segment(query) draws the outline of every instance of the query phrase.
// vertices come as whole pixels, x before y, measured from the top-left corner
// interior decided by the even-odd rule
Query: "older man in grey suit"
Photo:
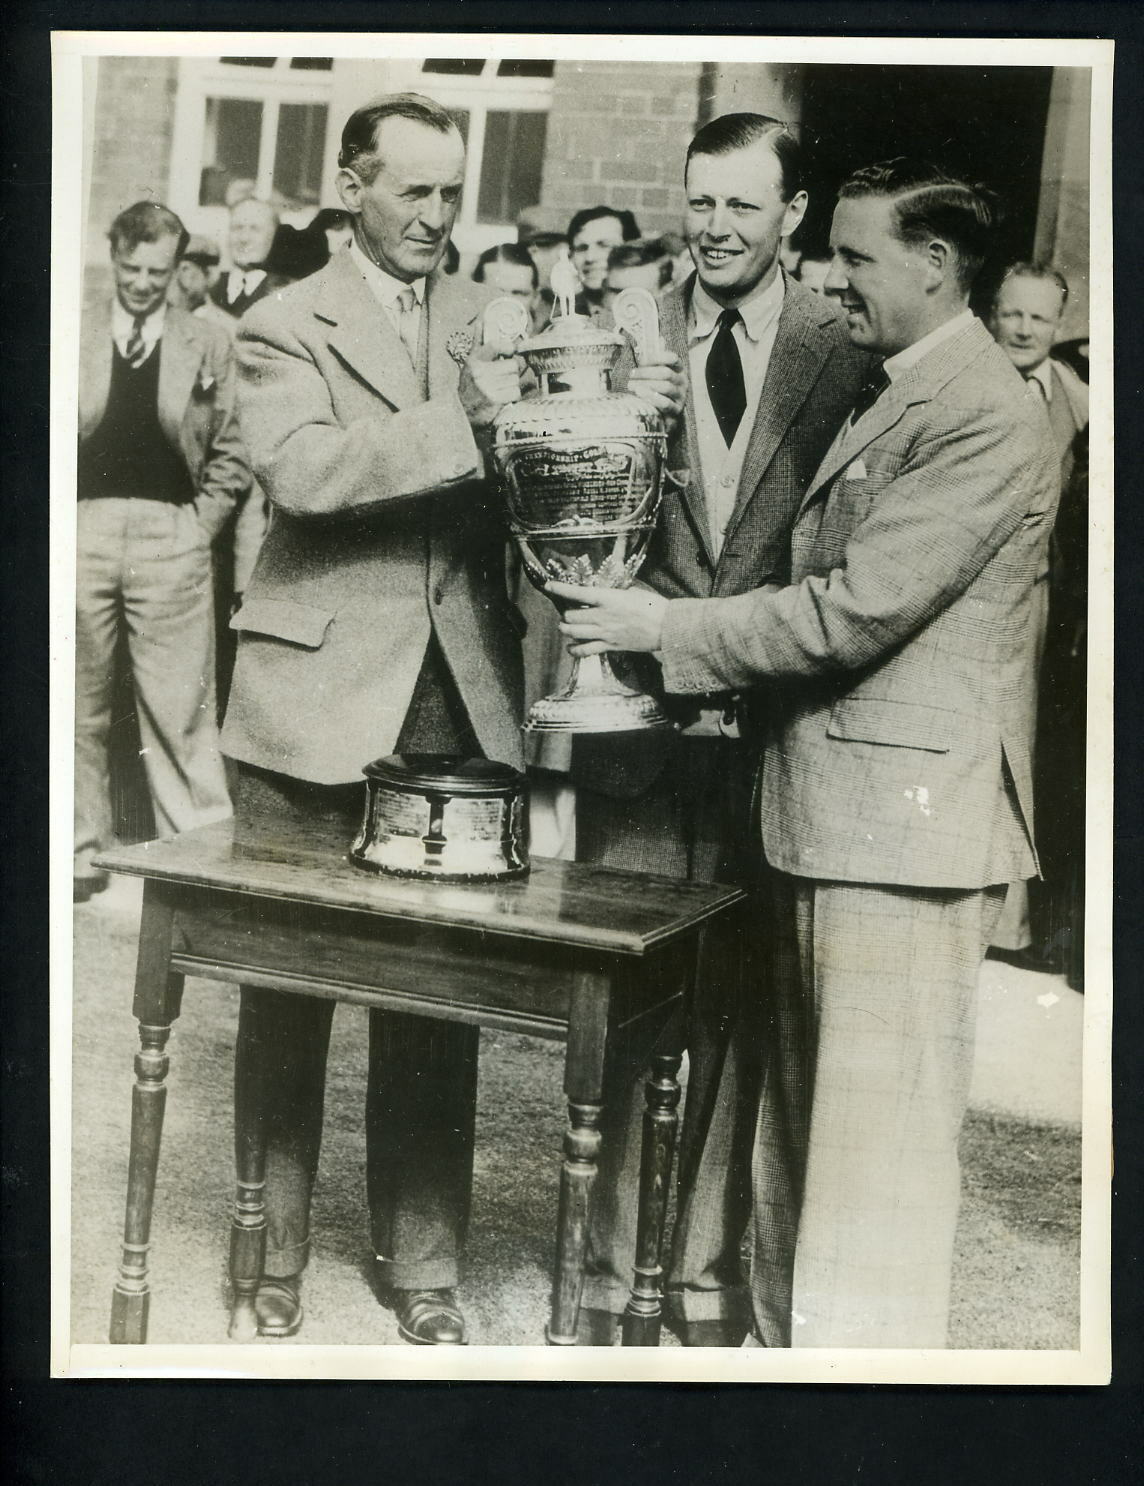
[[[521,765],[520,618],[507,597],[504,524],[483,478],[491,424],[500,407],[520,393],[512,347],[481,344],[479,317],[489,293],[471,282],[438,274],[464,182],[464,143],[450,116],[429,99],[405,94],[385,97],[353,114],[343,132],[337,188],[354,221],[354,241],[323,270],[247,312],[239,334],[240,404],[255,473],[273,506],[272,523],[234,626],[240,639],[222,745],[239,763],[238,828],[273,832],[279,823],[317,818],[339,826],[347,842],[361,819],[363,764],[389,752],[481,755]],[[419,1344],[462,1344],[466,1327],[454,1293],[471,1189],[478,1029],[373,1010],[367,1100],[367,1184],[374,1254],[404,1339]],[[267,1254],[257,1305],[262,1335],[289,1336],[301,1325],[300,1282],[309,1251],[309,1208],[320,1143],[323,1086],[332,1004],[245,986],[240,1014],[236,1082],[239,1098],[255,1081],[268,1091]],[[649,391],[672,382],[645,370]]]
[[[800,223],[806,206],[798,144],[779,121],[745,112],[719,117],[698,131],[687,152],[688,238],[697,274],[662,300],[662,330],[667,345],[689,369],[689,396],[667,462],[674,473],[640,581],[668,598],[733,594],[789,579],[789,533],[807,484],[868,373],[868,356],[851,346],[836,306],[799,288],[779,268],[780,246]],[[669,1312],[689,1345],[737,1344],[749,1323],[749,1302],[738,1256],[749,1213],[747,1156],[754,1125],[758,1038],[729,1039],[766,906],[750,829],[750,797],[759,761],[759,696],[751,719],[737,688],[712,688],[710,695],[666,700],[682,731],[576,738],[572,762],[577,792],[577,852],[580,860],[689,878],[730,880],[751,889],[751,905],[740,923],[711,933],[690,1015],[688,1092],[681,1152],[680,1206],[669,1278]],[[642,1099],[638,1089],[606,1133],[594,1201],[591,1259],[583,1309],[585,1338],[608,1345],[626,1300],[635,1250],[635,1216]],[[643,681],[662,692],[657,667]]]
[[[759,988],[771,1023],[754,1153],[753,1307],[758,1335],[766,1345],[940,1347],[946,1344],[951,1260],[959,1197],[957,1143],[971,1076],[978,971],[1008,882],[1034,871],[1029,740],[1022,708],[1033,679],[1029,616],[1060,487],[1043,409],[966,304],[989,241],[991,209],[976,191],[930,167],[900,159],[857,172],[843,187],[833,223],[830,288],[840,295],[851,340],[887,359],[812,478],[793,525],[791,585],[729,597],[670,601],[651,593],[554,590],[583,604],[565,627],[584,647],[659,651],[667,690],[686,695],[750,686],[760,677],[782,683],[784,700],[767,743],[761,788],[763,850],[775,876],[776,932],[770,983]]]
[[[451,336],[479,342],[480,288],[438,274],[461,192],[465,150],[452,119],[428,98],[396,94],[352,114],[343,133],[337,189],[354,220],[355,240],[316,275],[248,310],[239,333],[240,405],[256,475],[271,502],[274,518],[234,624],[240,639],[222,745],[239,763],[238,828],[271,831],[294,818],[338,823],[347,842],[361,818],[363,764],[392,751],[483,755],[520,765],[521,685],[517,619],[505,591],[504,534],[485,487],[482,444],[497,410],[519,392],[515,362],[479,345],[460,368],[449,351]],[[478,1029],[376,1011],[370,1013],[367,1179],[373,1246],[405,1340],[425,1344],[463,1343],[465,1326],[453,1292],[470,1198]],[[241,1001],[236,1074],[238,1091],[260,1078],[268,1090],[268,1247],[257,1307],[262,1335],[290,1335],[301,1325],[300,1282],[309,1251],[309,1208],[320,1143],[324,1072],[333,1004],[246,986]]]

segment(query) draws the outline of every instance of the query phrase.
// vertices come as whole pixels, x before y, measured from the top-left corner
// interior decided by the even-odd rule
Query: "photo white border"
[[[1113,42],[1100,40],[711,36],[670,36],[296,32],[53,32],[52,346],[50,604],[50,838],[52,1269],[51,1375],[60,1378],[344,1379],[538,1381],[804,1382],[1017,1385],[1105,1384],[1110,1376],[1112,911],[1113,399],[1112,352],[1112,118]],[[1074,1351],[725,1350],[514,1347],[435,1348],[289,1345],[127,1346],[72,1344],[70,1331],[71,1203],[72,913],[67,869],[71,857],[75,551],[74,520],[79,322],[86,215],[82,176],[92,120],[84,115],[83,59],[109,56],[317,55],[361,58],[365,48],[379,59],[430,55],[536,57],[582,61],[882,64],[1091,68],[1090,282],[1091,394],[1089,721],[1087,848],[1086,989],[1084,1012],[1080,1346]]]

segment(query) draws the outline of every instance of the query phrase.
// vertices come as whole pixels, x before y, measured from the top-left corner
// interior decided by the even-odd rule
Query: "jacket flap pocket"
[[[841,699],[832,707],[826,736],[838,739],[923,749],[936,752],[948,752],[950,747],[951,715],[947,710],[922,704],[874,698],[853,697]]]
[[[230,628],[238,631],[271,636],[308,648],[320,648],[334,615],[330,612],[289,600],[281,600],[256,597],[245,602],[230,622]]]

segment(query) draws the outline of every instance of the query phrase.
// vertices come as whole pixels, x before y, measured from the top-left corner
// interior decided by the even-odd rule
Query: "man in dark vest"
[[[290,278],[272,268],[271,263],[279,223],[276,211],[268,202],[249,197],[231,208],[228,243],[232,267],[211,288],[210,297],[215,306],[239,320],[250,307],[291,282]]]
[[[158,830],[165,835],[228,816],[230,807],[215,726],[211,543],[251,478],[235,422],[231,340],[223,330],[164,303],[187,234],[179,218],[158,203],[140,202],[118,215],[109,232],[116,298],[86,314],[82,325],[79,412],[77,552],[74,897],[83,902],[108,883],[92,862],[112,837],[108,763],[115,653],[121,626],[126,628],[144,759]]]

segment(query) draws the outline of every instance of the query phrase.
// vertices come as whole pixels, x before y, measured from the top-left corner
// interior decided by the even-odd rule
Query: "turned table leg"
[[[576,973],[571,992],[565,1070],[565,1090],[568,1100],[569,1121],[564,1139],[557,1226],[557,1249],[550,1318],[545,1334],[549,1345],[575,1345],[588,1242],[592,1194],[601,1144],[600,1121],[611,984],[609,976],[589,969]]]
[[[236,1050],[234,1085],[236,1186],[230,1241],[229,1273],[233,1298],[228,1333],[234,1341],[253,1342],[259,1334],[254,1300],[263,1274],[267,1233],[265,1207],[266,1129],[264,1097],[266,1056],[257,1045],[252,1046],[240,1037]]]
[[[172,909],[150,882],[145,890],[137,965],[134,1012],[139,1022],[140,1050],[134,1058],[136,1081],[132,1093],[132,1113],[127,1195],[121,1262],[113,1293],[109,1337],[111,1344],[144,1343],[147,1337],[149,1302],[148,1265],[152,1213],[166,1099],[166,1080],[169,1064],[166,1048],[172,1022],[178,1015],[184,977],[169,971]]]
[[[662,1246],[678,1119],[677,1110],[681,1095],[677,1077],[682,1055],[672,1053],[653,1056],[652,1071],[645,1087],[646,1109],[644,1114],[634,1282],[622,1324],[622,1345],[655,1347],[659,1345],[662,1311]]]
[[[550,1323],[547,1329],[547,1342],[552,1345],[575,1345],[587,1247],[591,1192],[597,1172],[597,1159],[601,1142],[599,1127],[601,1108],[600,1104],[578,1104],[569,1102],[569,1126],[565,1135],[559,1199],[556,1266]]]

